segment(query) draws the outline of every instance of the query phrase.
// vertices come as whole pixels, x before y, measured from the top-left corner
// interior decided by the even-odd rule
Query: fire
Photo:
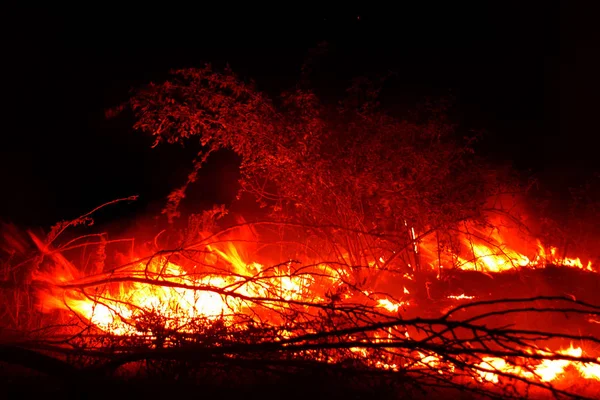
[[[561,258],[557,256],[557,248],[553,246],[550,247],[549,255],[548,253],[542,244],[538,240],[538,247],[539,251],[535,258],[532,262],[532,265],[539,266],[549,262],[553,264],[568,267],[578,268],[584,270],[591,272],[595,272],[594,271],[591,260],[585,266],[579,257],[575,258],[571,258],[565,257]]]
[[[600,364],[576,361],[565,359],[546,359],[542,360],[536,365],[522,366],[510,364],[506,360],[495,357],[485,357],[482,363],[476,365],[481,369],[477,370],[481,378],[489,382],[498,383],[500,379],[499,373],[505,373],[520,376],[529,379],[537,379],[543,382],[549,382],[557,380],[563,377],[569,367],[579,373],[582,378],[600,381]],[[571,344],[569,348],[560,350],[556,353],[575,358],[581,358],[584,354],[582,347],[575,347]],[[544,350],[539,353],[544,354]]]
[[[464,299],[470,300],[475,298],[475,296],[472,296],[466,295],[463,293],[459,295],[450,295],[446,296],[450,299],[459,300],[466,300]]]
[[[147,333],[139,321],[150,315],[160,318],[165,322],[161,328],[169,331],[194,332],[194,321],[201,319],[211,320],[222,319],[231,324],[242,314],[249,315],[256,312],[253,308],[253,299],[296,301],[304,303],[325,301],[320,297],[310,293],[310,287],[315,281],[313,275],[305,274],[295,275],[291,274],[289,265],[279,269],[268,270],[258,263],[243,264],[236,251],[228,254],[218,253],[231,262],[232,272],[217,274],[206,274],[188,273],[181,266],[162,258],[154,258],[145,262],[140,262],[111,274],[70,281],[76,268],[62,259],[63,274],[52,273],[38,276],[39,280],[56,283],[70,283],[60,295],[57,290],[46,293],[41,301],[46,308],[63,308],[75,313],[103,331],[116,335],[141,335]],[[82,290],[90,279],[95,280],[93,294]],[[279,306],[273,302],[269,315],[276,316]],[[324,275],[321,267],[321,280],[332,280],[333,276]],[[120,282],[114,285],[111,281]]]
[[[411,304],[408,302],[395,302],[390,300],[386,298],[382,299],[378,299],[378,307],[384,308],[388,311],[393,313],[397,313],[400,309]]]
[[[172,333],[195,334],[198,330],[217,324],[242,330],[249,321],[259,321],[274,328],[279,333],[269,339],[284,342],[303,335],[318,333],[313,323],[323,317],[324,309],[337,306],[370,307],[377,312],[374,323],[396,321],[407,310],[415,307],[413,287],[415,276],[409,273],[397,274],[398,283],[395,296],[368,288],[362,289],[351,267],[334,263],[286,260],[282,262],[269,261],[268,257],[254,260],[248,253],[243,241],[226,240],[185,249],[195,256],[180,256],[179,252],[164,252],[138,258],[120,267],[90,275],[84,274],[59,251],[53,251],[38,238],[31,236],[39,249],[53,261],[51,268],[38,271],[35,279],[48,285],[38,293],[43,311],[59,309],[76,316],[88,326],[114,336],[142,338],[163,347],[171,345],[164,337]],[[449,376],[468,365],[476,382],[500,383],[506,376],[520,377],[538,382],[556,382],[564,379],[569,371],[584,379],[600,382],[600,359],[593,363],[581,347],[571,347],[557,352],[541,349],[530,352],[540,357],[519,361],[519,357],[484,357],[446,359],[434,350],[420,348],[419,343],[427,336],[427,332],[389,327],[373,331],[365,336],[355,335],[348,336],[355,343],[347,350],[373,368],[389,371],[432,369],[439,375]],[[458,268],[495,273],[517,268],[542,268],[547,263],[593,271],[591,263],[584,266],[580,259],[558,259],[556,247],[547,251],[538,243],[537,253],[528,256],[506,247],[497,231],[494,235],[461,238],[473,257],[454,255]],[[444,301],[459,304],[474,300],[475,296],[459,293],[444,296]],[[340,361],[335,356],[314,352],[314,359],[329,363]],[[370,263],[375,271],[385,264],[390,255],[375,257]],[[419,243],[420,257],[428,255],[427,243]],[[290,327],[290,321],[301,326],[307,322],[311,328]],[[383,354],[378,353],[369,346],[383,349]],[[406,348],[398,348],[399,339]],[[411,238],[416,239],[418,235],[411,233]]]
[[[499,251],[494,251],[489,245],[481,244],[470,244],[475,261],[468,261],[459,257],[460,265],[460,269],[471,270],[479,270],[487,272],[500,272],[505,271],[519,267],[524,267],[530,265],[531,261],[525,256],[516,252],[508,250]]]
[[[525,237],[513,233],[514,229],[485,228],[477,227],[471,224],[464,224],[468,226],[460,236],[462,251],[450,254],[445,264],[439,266],[443,268],[454,268],[491,273],[503,272],[521,268],[543,268],[548,265],[575,268],[591,272],[595,272],[591,260],[586,263],[578,257],[572,258],[558,255],[558,250],[556,246],[544,246],[539,239]],[[429,254],[432,260],[429,264],[434,268],[439,257],[437,248],[438,244],[434,241],[425,239],[420,244],[420,253]],[[512,248],[509,243],[517,244],[528,251],[524,253]]]

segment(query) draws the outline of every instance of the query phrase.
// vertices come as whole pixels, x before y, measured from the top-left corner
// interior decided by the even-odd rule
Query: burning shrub
[[[318,238],[331,246],[331,253],[343,251],[346,262],[356,265],[367,265],[367,260],[385,258],[408,251],[412,253],[411,269],[419,269],[419,260],[414,251],[414,241],[434,232],[451,233],[448,229],[465,220],[483,219],[482,207],[490,197],[508,191],[515,192],[515,183],[491,169],[473,155],[470,139],[459,139],[455,127],[446,119],[443,106],[427,108],[410,121],[393,118],[377,107],[376,90],[360,81],[348,92],[349,96],[336,107],[322,104],[313,92],[301,87],[283,94],[280,102],[272,100],[253,85],[242,82],[229,69],[217,73],[208,66],[204,68],[173,71],[173,79],[160,84],[150,84],[134,93],[128,104],[137,116],[135,128],[154,135],[156,145],[162,142],[176,143],[196,138],[204,146],[185,185],[171,193],[165,212],[170,218],[177,216],[177,207],[187,188],[196,178],[196,173],[210,154],[221,149],[232,150],[241,157],[241,192],[250,193],[279,220],[300,223],[306,227],[319,226]]]

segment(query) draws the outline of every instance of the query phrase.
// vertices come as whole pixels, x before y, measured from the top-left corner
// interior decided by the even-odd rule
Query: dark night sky
[[[0,171],[1,186],[0,217],[24,225],[46,226],[62,218],[72,218],[105,201],[134,194],[143,195],[138,210],[160,203],[168,191],[181,183],[190,165],[181,148],[150,149],[151,139],[130,131],[131,120],[105,121],[103,110],[125,99],[130,88],[153,79],[160,80],[170,68],[227,62],[242,76],[255,79],[261,89],[274,92],[293,85],[308,49],[324,39],[330,44],[330,55],[323,61],[321,86],[332,91],[342,88],[350,76],[392,69],[399,72],[391,90],[399,104],[410,104],[422,96],[455,94],[465,125],[490,131],[483,150],[495,157],[512,161],[517,167],[557,181],[597,170],[597,94],[599,90],[600,50],[593,31],[593,12],[560,7],[552,2],[492,2],[487,5],[439,6],[434,2],[400,6],[400,10],[350,9],[327,10],[303,5],[301,10],[216,9],[130,10],[7,9],[2,11],[3,95]],[[196,200],[227,201],[232,190],[235,166],[228,157],[215,159],[208,170]]]

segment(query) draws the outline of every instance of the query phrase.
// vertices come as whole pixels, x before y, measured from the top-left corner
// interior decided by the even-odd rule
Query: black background
[[[274,94],[295,84],[308,50],[323,40],[329,42],[329,53],[320,66],[321,78],[317,82],[326,96],[334,96],[353,76],[390,70],[398,72],[389,93],[397,104],[408,107],[424,96],[455,95],[464,126],[488,132],[480,151],[539,177],[558,190],[584,181],[598,171],[596,135],[600,61],[593,11],[582,6],[537,2],[466,2],[461,5],[439,2],[399,3],[398,9],[341,6],[329,9],[302,3],[268,7],[207,7],[200,5],[151,9],[146,5],[125,9],[100,3],[83,8],[4,6],[2,13],[2,139],[0,147],[0,219],[28,226],[47,226],[59,220],[75,217],[104,202],[133,194],[142,196],[138,204],[119,212],[150,212],[161,206],[167,193],[186,179],[192,150],[175,147],[151,148],[152,139],[130,129],[133,121],[126,118],[106,121],[103,110],[125,100],[130,89],[152,80],[161,80],[171,68],[229,63],[242,77],[255,79],[260,89]],[[210,162],[193,198],[199,205],[230,201],[235,188],[236,169],[233,157],[223,154]]]

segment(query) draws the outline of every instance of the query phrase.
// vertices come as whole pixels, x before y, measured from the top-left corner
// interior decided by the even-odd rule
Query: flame
[[[440,256],[437,242],[431,238],[422,239],[419,245],[419,252],[422,258],[424,253],[429,256],[429,265],[433,268],[454,268],[491,273],[503,272],[521,268],[543,268],[549,265],[581,269],[585,271],[596,272],[591,261],[584,262],[578,257],[572,258],[558,255],[558,250],[556,246],[544,246],[539,239],[524,236],[515,229],[498,229],[495,224],[491,227],[480,227],[465,222],[466,228],[458,237],[462,248]],[[501,222],[497,222],[497,226],[503,226]],[[521,251],[516,249],[521,247]]]
[[[269,306],[270,312],[266,314],[276,323],[277,313],[282,306],[278,302],[282,300],[310,304],[325,301],[324,297],[315,294],[325,292],[315,286],[335,288],[343,282],[339,272],[325,265],[315,265],[311,271],[294,272],[290,261],[275,268],[267,268],[256,262],[245,262],[236,247],[231,243],[226,243],[223,250],[211,245],[206,248],[211,251],[208,263],[214,263],[210,272],[202,271],[194,264],[189,270],[165,257],[153,257],[136,262],[112,272],[83,278],[75,266],[59,253],[50,253],[55,262],[54,269],[37,273],[36,280],[52,284],[52,290],[40,292],[41,304],[45,310],[60,309],[71,311],[101,330],[114,335],[145,335],[148,329],[138,322],[150,316],[161,319],[163,323],[162,329],[183,332],[194,332],[194,322],[201,318],[208,321],[221,319],[232,325],[240,315],[255,315],[254,301],[258,299],[263,301],[274,300]],[[33,238],[40,248],[44,249],[42,241]]]
[[[466,300],[464,299],[470,300],[475,298],[475,296],[466,295],[463,293],[459,295],[448,295],[447,298],[457,300]]]
[[[398,302],[390,300],[386,298],[382,299],[379,299],[378,302],[377,306],[383,308],[392,313],[397,313],[400,309],[410,305],[410,302],[406,301],[402,301]]]
[[[529,366],[522,366],[511,364],[502,358],[492,357],[484,357],[483,362],[477,365],[479,368],[478,373],[483,380],[494,383],[498,383],[501,378],[499,373],[505,373],[519,376],[529,379],[536,378],[542,382],[551,382],[562,378],[568,368],[572,368],[579,373],[582,378],[593,380],[600,381],[600,364],[589,363],[564,359],[543,359],[537,365]],[[571,344],[570,348],[558,350],[558,354],[576,358],[581,358],[584,354],[582,347],[575,347]],[[544,354],[544,351],[540,351],[539,354]]]
[[[538,253],[535,258],[532,262],[532,265],[543,265],[549,263],[561,266],[577,268],[591,272],[595,272],[594,271],[591,260],[585,266],[579,257],[575,258],[571,258],[565,257],[561,258],[557,256],[557,248],[553,246],[550,247],[549,255],[548,253],[542,244],[538,240]]]
[[[349,270],[324,263],[304,263],[312,267],[297,268],[291,259],[281,263],[253,261],[242,244],[237,246],[234,241],[224,241],[195,250],[205,255],[201,261],[175,259],[169,254],[140,258],[114,270],[89,276],[82,273],[60,252],[50,250],[39,238],[31,236],[40,250],[54,261],[52,268],[38,272],[36,279],[50,284],[48,289],[39,293],[42,306],[47,311],[58,309],[69,311],[90,325],[112,335],[158,337],[158,330],[193,333],[198,329],[198,320],[208,324],[220,321],[230,327],[241,321],[255,319],[280,327],[282,314],[294,312],[293,306],[305,310],[311,305],[348,301],[369,302],[383,313],[394,315],[413,305],[409,297],[412,290],[401,284],[399,300],[367,290],[347,289],[351,280]],[[550,263],[594,272],[591,262],[584,264],[580,259],[558,258],[555,246],[547,251],[538,240],[535,254],[528,256],[508,247],[499,232],[485,235],[479,233],[461,238],[463,246],[468,249],[472,257],[453,254],[459,268],[494,273],[524,267],[541,268]],[[505,374],[546,382],[562,379],[568,370],[577,371],[582,378],[600,381],[600,358],[598,364],[567,359],[556,359],[555,355],[539,350],[539,354],[550,357],[531,366],[496,357],[484,357],[472,366],[480,382],[498,383]],[[458,367],[433,352],[417,351],[419,362],[410,365],[393,358],[401,355],[392,347],[388,353],[390,358],[370,359],[372,352],[363,347],[352,347],[349,351],[366,359],[376,368],[395,371],[405,368],[436,368],[440,374],[451,373]],[[434,251],[424,243],[419,243],[414,228],[409,228],[410,236],[414,243],[413,251],[423,257]],[[557,353],[572,358],[583,358],[583,348],[572,346]],[[390,256],[376,256],[369,264],[378,269]],[[393,338],[392,332],[387,336],[375,332],[375,342],[384,343]],[[475,297],[462,294],[445,296],[449,300],[471,300]],[[407,341],[419,341],[406,331],[403,335]],[[413,275],[405,273],[402,277],[404,283],[413,280]],[[306,312],[302,318],[310,318],[310,312]],[[325,362],[335,361],[325,357]]]

